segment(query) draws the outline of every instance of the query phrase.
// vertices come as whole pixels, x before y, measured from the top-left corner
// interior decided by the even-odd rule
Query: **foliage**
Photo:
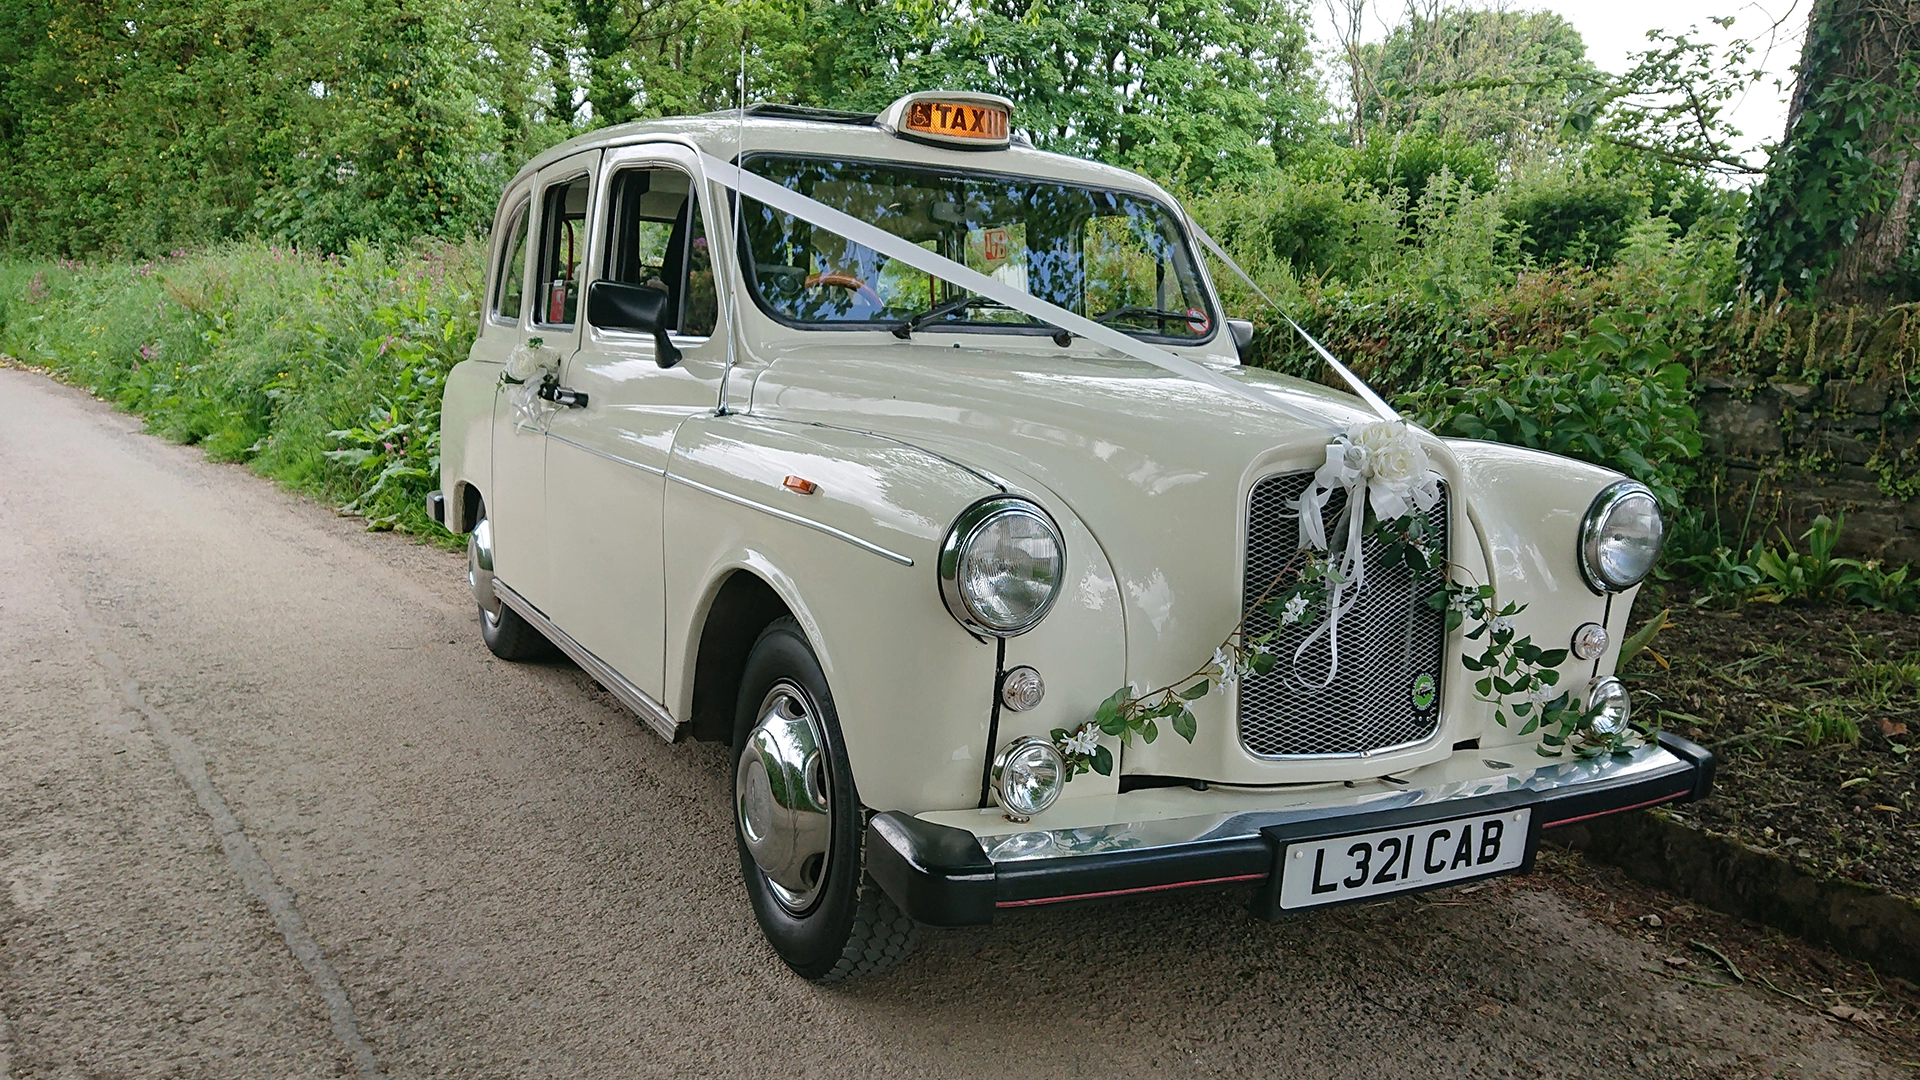
[[[1728,124],[1726,115],[1731,105],[1761,78],[1762,72],[1749,66],[1755,48],[1750,40],[1737,39],[1719,48],[1698,38],[1696,28],[1679,35],[1656,29],[1648,33],[1650,48],[1634,55],[1632,67],[1620,77],[1605,81],[1568,112],[1568,127],[1591,132],[1603,142],[1659,162],[1730,174],[1743,174],[1751,171],[1734,143],[1742,134]],[[1711,19],[1723,30],[1732,26],[1733,17]]]
[[[1550,265],[1565,262],[1590,267],[1612,264],[1633,227],[1647,212],[1647,196],[1627,177],[1603,175],[1583,169],[1527,177],[1515,185],[1502,207],[1505,218],[1520,229],[1520,249],[1536,263]]]
[[[1619,318],[1596,317],[1585,337],[1570,338],[1561,348],[1547,353],[1524,351],[1496,362],[1488,369],[1467,369],[1458,383],[1411,394],[1406,398],[1434,431],[1479,439],[1489,439],[1575,457],[1616,468],[1648,485],[1665,507],[1677,507],[1692,476],[1692,461],[1701,450],[1697,416],[1692,406],[1688,372],[1665,343],[1642,333],[1648,324],[1644,318],[1623,315]]]
[[[1911,578],[1911,566],[1889,566],[1878,560],[1835,556],[1845,524],[1845,515],[1817,515],[1799,539],[1804,549],[1780,534],[1772,544],[1756,542],[1740,556],[1736,541],[1729,542],[1715,526],[1707,525],[1698,511],[1683,516],[1670,546],[1669,561],[1698,588],[1697,604],[1828,602],[1850,604],[1885,612],[1912,613],[1920,610],[1920,579]]]
[[[399,253],[360,248],[342,257],[320,258],[262,244],[247,244],[136,265],[0,264],[0,351],[23,363],[46,368],[145,418],[151,431],[177,441],[201,444],[216,459],[246,462],[257,471],[365,516],[373,526],[429,531],[421,498],[437,479],[439,410],[444,374],[466,354],[477,326],[476,297],[483,259],[478,245],[423,244]]]
[[[1741,254],[1749,285],[1762,293],[1781,287],[1803,297],[1817,294],[1851,247],[1879,229],[1907,224],[1907,234],[1877,239],[1909,257],[1842,283],[1842,292],[1898,301],[1920,298],[1920,276],[1914,275],[1910,215],[1915,199],[1911,177],[1916,132],[1920,132],[1920,59],[1915,53],[1920,27],[1907,5],[1888,5],[1876,0],[1818,0],[1809,22],[1786,137],[1770,159],[1766,178],[1753,193],[1744,225]]]
[[[1391,29],[1382,43],[1359,45],[1354,70],[1361,84],[1354,88],[1366,127],[1381,133],[1448,137],[1467,144],[1489,144],[1505,154],[1553,140],[1569,103],[1601,77],[1585,56],[1585,46],[1577,30],[1559,14],[1432,5],[1428,11],[1412,5],[1408,18]]]

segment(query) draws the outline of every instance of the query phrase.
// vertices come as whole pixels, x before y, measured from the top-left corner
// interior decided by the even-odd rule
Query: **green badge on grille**
[[[1436,681],[1432,675],[1423,673],[1417,676],[1412,682],[1411,691],[1412,700],[1417,710],[1423,711],[1432,707],[1436,699]]]

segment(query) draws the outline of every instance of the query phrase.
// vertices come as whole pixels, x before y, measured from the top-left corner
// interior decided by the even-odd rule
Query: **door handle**
[[[538,391],[538,396],[563,407],[574,408],[583,408],[587,406],[590,397],[587,393],[560,386],[552,382],[542,383]]]

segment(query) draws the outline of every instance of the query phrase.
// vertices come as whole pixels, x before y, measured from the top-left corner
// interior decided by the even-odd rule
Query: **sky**
[[[1730,122],[1743,133],[1742,149],[1755,150],[1764,142],[1777,141],[1783,133],[1792,77],[1812,0],[1516,0],[1464,0],[1463,7],[1553,11],[1565,17],[1584,37],[1590,59],[1600,68],[1617,74],[1627,69],[1629,54],[1647,48],[1646,32],[1657,27],[1674,33],[1698,25],[1703,39],[1719,42],[1741,37],[1755,39],[1754,62],[1768,74],[1733,105]],[[1380,40],[1388,26],[1404,18],[1404,0],[1368,0],[1365,18],[1366,40]],[[1336,6],[1344,10],[1342,0],[1311,0],[1316,40],[1324,57],[1337,44],[1332,13]],[[1708,22],[1709,17],[1733,15],[1734,26],[1724,31]],[[1748,159],[1758,166],[1765,158],[1752,152]]]

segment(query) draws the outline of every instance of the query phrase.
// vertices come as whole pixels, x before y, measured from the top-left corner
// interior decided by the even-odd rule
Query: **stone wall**
[[[1911,407],[1909,394],[1882,381],[1832,382],[1820,387],[1780,381],[1710,377],[1702,380],[1697,401],[1708,462],[1725,468],[1719,494],[1724,524],[1735,535],[1752,508],[1748,537],[1773,539],[1776,526],[1796,539],[1815,515],[1846,513],[1841,553],[1882,559],[1895,563],[1920,563],[1920,471],[1920,411]]]

